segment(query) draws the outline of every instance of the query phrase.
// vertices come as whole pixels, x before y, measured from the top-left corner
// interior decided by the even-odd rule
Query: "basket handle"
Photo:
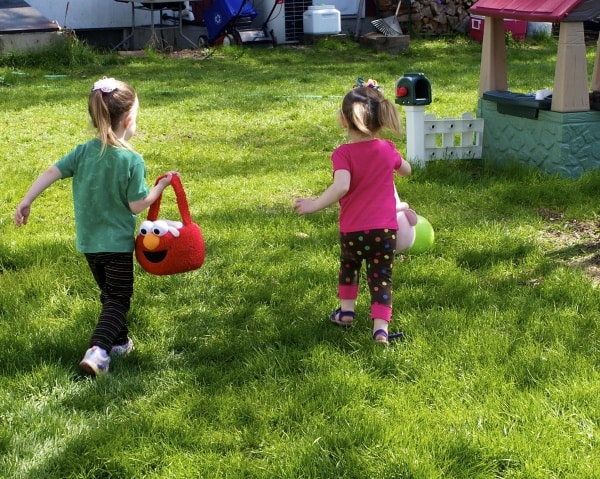
[[[184,189],[183,188],[179,175],[173,174],[170,185],[172,186],[175,192],[177,203],[183,224],[187,226],[192,223],[189,207]],[[162,197],[162,191],[160,195],[150,207],[148,212],[147,219],[150,221],[157,221]],[[155,185],[163,178],[164,178],[168,175],[163,175],[156,178]]]

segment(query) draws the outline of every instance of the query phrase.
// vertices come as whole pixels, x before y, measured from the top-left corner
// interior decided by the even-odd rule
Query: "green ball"
[[[415,226],[415,239],[413,245],[409,249],[404,252],[404,254],[419,254],[425,252],[431,248],[434,242],[434,231],[429,221],[425,218],[417,214],[417,223]]]

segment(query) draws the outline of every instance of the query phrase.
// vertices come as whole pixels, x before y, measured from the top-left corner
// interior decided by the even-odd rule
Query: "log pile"
[[[434,35],[441,35],[456,32],[467,32],[469,23],[469,8],[476,3],[476,0],[412,0],[410,11],[410,16],[411,32],[416,33]],[[409,22],[409,13],[407,7],[409,0],[401,0],[402,2],[398,17],[400,24],[408,26]],[[397,5],[396,1],[393,5],[394,9]]]

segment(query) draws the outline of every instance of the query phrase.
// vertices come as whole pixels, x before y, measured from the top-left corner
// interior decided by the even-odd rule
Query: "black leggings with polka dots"
[[[371,297],[371,316],[389,321],[391,317],[392,297],[392,276],[396,239],[396,231],[389,229],[376,229],[368,231],[344,233],[340,233],[340,243],[341,247],[338,291],[340,299],[356,299],[358,294],[359,274],[364,259],[367,267],[366,275]]]

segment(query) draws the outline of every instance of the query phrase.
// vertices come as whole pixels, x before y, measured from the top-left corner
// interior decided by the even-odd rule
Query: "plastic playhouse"
[[[600,91],[600,38],[598,44],[590,90],[588,84],[584,22],[600,16],[600,0],[548,0],[533,2],[529,0],[479,0],[469,11],[485,18],[485,29],[483,35],[479,95],[477,116],[485,120],[483,139],[483,157],[495,162],[515,161],[562,177],[577,177],[586,172],[600,168],[600,111],[590,110],[590,92]],[[559,40],[553,88],[536,92],[532,94],[513,92],[508,89],[504,19],[559,23]]]

